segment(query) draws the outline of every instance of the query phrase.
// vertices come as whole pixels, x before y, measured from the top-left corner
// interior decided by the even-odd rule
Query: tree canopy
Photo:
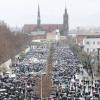
[[[24,49],[26,45],[30,42],[31,39],[30,38],[28,35],[19,33],[15,35],[15,33],[10,31],[10,30],[6,23],[2,22],[0,22],[0,63],[4,62],[5,61],[12,57],[18,53],[19,53],[20,50]]]

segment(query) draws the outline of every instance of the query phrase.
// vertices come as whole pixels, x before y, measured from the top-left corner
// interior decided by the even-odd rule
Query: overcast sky
[[[42,23],[62,23],[63,21],[63,16],[65,5],[65,0],[0,0],[0,19],[3,20],[11,26],[23,26],[25,24],[32,24],[36,23],[37,13],[37,9],[38,1],[40,5],[41,17]],[[100,26],[100,0],[66,0],[66,5],[68,9],[69,19],[70,30],[71,29],[77,27],[77,26],[86,27]]]

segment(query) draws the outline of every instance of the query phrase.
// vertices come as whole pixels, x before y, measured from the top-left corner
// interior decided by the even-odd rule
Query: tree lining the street
[[[42,75],[42,94],[43,98],[45,98],[49,97],[52,90],[52,79],[51,81],[52,73],[52,66],[53,68],[52,64],[53,50],[53,48],[52,43],[49,44],[50,48],[49,46],[49,52],[48,56],[46,70],[45,68],[46,74]],[[38,90],[37,94],[40,98],[41,94],[41,79],[39,79],[39,81],[37,83],[37,92]]]
[[[91,55],[86,53],[83,49],[83,48],[76,44],[75,39],[71,37],[69,37],[67,41],[67,42],[69,45],[74,54],[79,60],[85,69],[90,73],[91,73],[91,64],[92,56]]]
[[[7,60],[13,57],[17,54],[22,50],[25,49],[25,46],[28,45],[31,39],[28,35],[20,33],[19,33],[15,35],[15,33],[10,31],[10,30],[6,23],[2,22],[0,22],[0,62],[1,64]]]

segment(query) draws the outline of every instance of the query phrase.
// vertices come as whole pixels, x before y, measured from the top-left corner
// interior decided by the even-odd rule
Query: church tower
[[[40,28],[41,21],[40,14],[40,8],[38,3],[38,9],[37,20],[37,27]]]
[[[67,36],[69,31],[68,18],[67,8],[65,6],[65,12],[63,16],[63,35],[66,36]]]

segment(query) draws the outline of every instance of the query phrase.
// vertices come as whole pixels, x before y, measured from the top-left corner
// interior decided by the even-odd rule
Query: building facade
[[[88,53],[97,53],[98,48],[100,48],[100,35],[99,37],[95,38],[97,37],[86,38],[83,40],[84,50],[85,51]]]
[[[61,35],[67,36],[69,30],[68,21],[68,17],[67,8],[65,8],[65,12],[63,18],[63,24],[41,24],[41,19],[40,12],[40,8],[38,4],[38,9],[37,20],[37,24],[26,24],[24,25],[22,30],[23,30],[24,33],[32,33],[30,32],[35,33],[37,32],[35,31],[45,31],[46,33],[50,32],[48,33],[55,31],[57,29],[59,29],[61,33]]]
[[[63,35],[66,36],[68,35],[69,31],[68,18],[67,8],[65,8],[65,12],[63,16]]]
[[[99,49],[100,47],[100,33],[89,33],[91,34],[87,33],[89,34],[78,34],[76,37],[76,44],[77,44],[81,47],[83,47],[84,51],[88,53],[88,54],[92,53],[90,54],[97,54],[98,47]]]

